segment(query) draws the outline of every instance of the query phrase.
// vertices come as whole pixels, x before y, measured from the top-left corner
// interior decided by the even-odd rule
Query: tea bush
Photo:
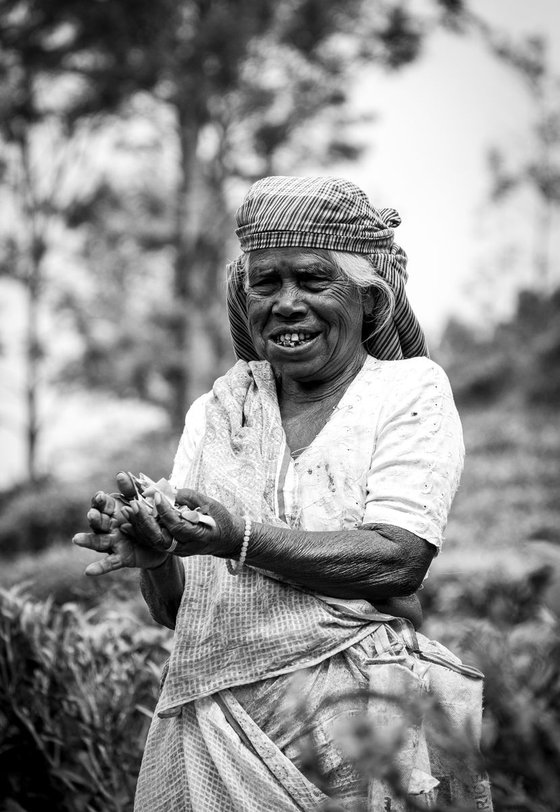
[[[438,636],[467,662],[474,664],[485,673],[485,701],[482,744],[484,760],[491,779],[495,812],[551,812],[557,808],[560,794],[560,636],[558,622],[550,616],[527,621],[505,630],[483,619],[441,624]]]
[[[0,494],[0,554],[7,557],[16,555],[25,551],[34,552],[44,549],[56,542],[71,538],[78,530],[88,530],[85,515],[88,509],[91,496],[91,489],[82,483],[71,488],[65,487],[59,482],[53,479],[45,479],[37,483],[26,483]]]
[[[77,470],[71,477],[68,471],[64,479],[52,475],[35,482],[21,482],[0,493],[0,556],[7,558],[28,552],[33,553],[46,549],[57,543],[68,543],[74,534],[88,529],[86,517],[92,495],[101,489],[109,492],[116,491],[115,473],[120,470],[144,471],[156,480],[170,473],[178,438],[170,435],[169,430],[149,431],[134,437],[133,441],[128,438],[90,438],[90,445],[75,451],[80,464],[76,465]]]
[[[451,572],[427,581],[423,605],[428,608],[428,619],[424,633],[441,641],[470,664],[477,666],[485,675],[485,699],[483,737],[483,753],[492,784],[496,812],[550,812],[558,807],[560,791],[560,626],[556,615],[547,604],[547,590],[554,576],[554,567],[515,560],[489,566],[492,556],[487,556],[485,560],[471,563],[470,571]]]
[[[89,577],[84,575],[84,570],[89,563],[100,558],[100,554],[72,545],[69,540],[64,543],[58,543],[36,553],[25,553],[15,559],[2,562],[0,569],[0,588],[9,589],[15,586],[23,586],[28,597],[38,600],[51,600],[58,606],[69,602],[78,603],[83,609],[92,609],[99,605],[105,607],[118,603],[135,601],[140,612],[142,605],[139,590],[139,572],[131,569],[124,569],[111,573],[111,577]],[[149,622],[149,614],[146,608],[141,617]]]
[[[94,623],[86,612],[71,603],[57,608],[52,601],[33,602],[15,590],[0,593],[0,798],[4,799],[4,809],[38,812],[45,809],[55,809],[59,812],[127,812],[132,809],[135,785],[148,726],[158,693],[161,666],[169,651],[169,632],[147,625],[122,612],[108,612]]]

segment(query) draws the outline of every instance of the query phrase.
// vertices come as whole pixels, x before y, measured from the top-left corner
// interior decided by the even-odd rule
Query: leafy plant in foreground
[[[144,626],[131,618],[114,614],[93,625],[83,611],[71,603],[57,608],[49,601],[35,604],[13,590],[0,592],[0,796],[30,812],[51,808],[64,812],[125,812],[132,809],[134,790],[149,720],[158,694],[160,666],[168,651],[168,632]]]

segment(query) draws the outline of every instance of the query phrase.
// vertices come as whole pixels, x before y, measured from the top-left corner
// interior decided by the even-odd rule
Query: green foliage
[[[477,619],[473,616],[441,615],[430,622],[430,632],[460,655],[465,661],[476,665],[485,675],[485,699],[482,744],[484,760],[490,775],[496,812],[514,809],[518,812],[547,812],[556,808],[560,790],[558,767],[560,756],[560,630],[557,619],[543,613],[539,590],[535,588],[542,575],[509,580],[495,573],[475,598],[474,611],[480,618],[483,595],[498,612],[499,626],[486,619]],[[517,589],[521,594],[522,614],[515,599]],[[514,610],[508,624],[505,609],[509,606]],[[468,597],[461,601],[461,609],[465,611],[469,602]],[[531,606],[525,599],[530,595],[532,599]]]
[[[448,372],[458,405],[473,406],[487,406],[512,396],[525,404],[554,407],[560,404],[560,288],[550,295],[528,290],[520,291],[516,311],[508,322],[496,326],[489,337],[480,337],[469,327],[455,320],[448,324],[436,357]]]
[[[452,560],[460,571],[449,570],[428,579],[422,593],[422,604],[428,618],[429,628],[436,636],[440,631],[446,636],[445,627],[440,629],[438,620],[445,625],[450,617],[456,622],[485,620],[497,628],[507,629],[543,618],[542,613],[543,598],[551,585],[553,578],[553,569],[550,564],[543,564],[511,555],[504,560],[504,556],[488,554],[478,555],[469,562],[465,555],[454,555]],[[449,569],[453,565],[448,561],[446,565]]]
[[[116,491],[115,474],[120,470],[144,471],[157,480],[170,474],[178,438],[163,430],[131,435],[93,437],[87,447],[81,451],[81,473],[71,480],[61,480],[54,477],[45,478],[36,483],[24,482],[0,493],[0,559],[12,557],[26,553],[34,554],[57,544],[68,545],[74,533],[88,530],[86,514],[91,505],[91,498],[99,490]]]
[[[557,807],[560,716],[558,689],[560,682],[560,501],[560,432],[550,405],[555,404],[558,373],[542,361],[543,336],[557,333],[559,297],[523,292],[511,322],[498,327],[491,339],[479,339],[463,326],[455,324],[444,359],[460,404],[467,451],[464,475],[452,509],[443,555],[436,559],[421,594],[426,618],[424,633],[439,640],[468,661],[478,666],[486,675],[485,714],[483,744],[497,811],[547,812]],[[495,391],[481,393],[476,366],[487,371],[491,366],[504,375]]]
[[[484,504],[478,507],[476,495],[460,492],[459,501],[468,497],[469,509],[453,515],[449,550],[436,562],[421,593],[426,620],[424,633],[442,642],[466,661],[475,665],[485,674],[485,697],[483,748],[486,766],[490,774],[496,811],[543,812],[554,809],[560,788],[557,768],[560,736],[560,705],[558,691],[560,683],[560,544],[549,541],[532,541],[525,536],[531,520],[548,521],[552,527],[558,527],[559,502],[550,505],[547,516],[540,516],[538,506],[532,510],[531,502],[534,485],[531,481],[532,468],[515,471],[513,464],[510,476],[525,478],[525,487],[517,490],[519,515],[526,520],[521,522],[506,508],[513,486],[499,476],[497,481],[486,480]],[[557,467],[560,454],[560,432],[554,450]],[[477,476],[478,462],[475,456],[470,476]],[[548,481],[548,492],[556,492],[555,481]],[[547,487],[541,484],[540,488],[546,498]],[[512,451],[510,447],[506,453],[512,463]]]
[[[153,62],[145,58],[147,47],[160,47],[162,23],[169,11],[144,0],[120,0],[109,9],[104,4],[61,0],[37,0],[21,3],[16,0],[2,0],[0,11],[3,23],[0,29],[1,60],[0,72],[6,92],[2,96],[0,123],[5,135],[18,138],[25,127],[37,123],[45,113],[62,114],[69,123],[84,115],[103,109],[112,109],[134,88],[150,85],[154,81]],[[66,92],[41,93],[40,82],[66,78]]]
[[[510,67],[524,86],[535,113],[527,120],[533,122],[519,141],[525,145],[521,154],[508,156],[502,148],[495,146],[489,151],[488,162],[492,183],[490,198],[495,207],[502,205],[522,191],[529,191],[533,209],[528,219],[532,221],[532,235],[533,252],[532,267],[535,283],[548,291],[554,283],[554,249],[551,241],[560,207],[560,107],[558,103],[558,90],[559,76],[555,74],[546,36],[531,34],[514,44],[503,36],[488,32],[487,37],[492,50],[504,64]]]
[[[0,569],[0,588],[5,590],[15,587],[25,590],[25,594],[32,600],[43,601],[50,600],[55,606],[62,606],[67,603],[75,603],[86,609],[126,607],[127,611],[132,611],[137,618],[151,624],[151,618],[139,592],[139,578],[137,572],[129,569],[122,570],[112,573],[109,579],[84,576],[86,565],[99,558],[98,554],[76,547],[68,539],[36,553],[21,554],[11,562],[4,560]]]
[[[504,637],[493,629],[470,631],[469,639],[470,647],[486,676],[485,688],[486,708],[485,731],[483,741],[487,764],[492,776],[496,810],[513,809],[547,812],[557,807],[560,790],[560,774],[557,767],[560,762],[560,634],[557,626],[534,621],[515,628]]]
[[[400,5],[390,10],[385,28],[380,33],[380,39],[385,49],[388,66],[392,68],[398,68],[411,62],[419,56],[423,37],[423,32],[417,21]]]
[[[91,495],[83,486],[75,488],[62,487],[60,483],[53,480],[44,480],[36,484],[26,483],[0,495],[0,554],[4,556],[14,555],[27,551],[37,551],[64,539],[69,540],[80,529],[87,529],[85,518]]]
[[[168,636],[165,631],[145,626],[120,613],[113,613],[94,625],[77,606],[69,604],[57,609],[49,601],[35,604],[16,592],[1,591],[0,601],[0,796],[30,812],[48,808],[66,812],[125,812],[131,810],[135,784],[148,724],[158,691],[160,667],[168,651]]]
[[[470,557],[483,567],[487,566],[487,555],[494,554],[496,566],[500,566],[500,560],[511,561],[521,555],[529,559],[538,542],[560,543],[560,504],[557,496],[560,485],[560,433],[554,423],[553,416],[547,409],[529,408],[517,403],[506,403],[493,408],[465,410],[461,412],[467,452],[465,467],[459,490],[455,498],[446,534],[447,538],[443,556],[435,561],[434,569],[450,570],[464,564]],[[476,559],[483,552],[485,559]]]

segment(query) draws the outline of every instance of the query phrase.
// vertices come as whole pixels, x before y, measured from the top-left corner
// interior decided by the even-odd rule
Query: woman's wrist
[[[149,572],[153,572],[161,568],[165,565],[168,564],[169,559],[168,555],[162,562],[154,566],[144,568]]]
[[[158,564],[148,567],[143,567],[141,571],[148,573],[154,573],[165,568],[165,567],[169,565],[173,556],[169,554],[166,554],[162,561]]]
[[[217,557],[229,559],[238,559],[241,553],[246,529],[246,522],[244,517],[232,516],[227,531],[221,532],[217,550],[212,553]]]
[[[143,568],[140,575],[140,586],[142,594],[148,606],[151,615],[159,623],[169,628],[173,629],[183,593],[185,580],[184,569],[179,558],[173,555],[168,555],[161,565],[149,569]]]
[[[234,561],[230,559],[226,559],[227,569],[231,575],[238,575],[242,570],[244,566],[248,551],[249,543],[251,538],[252,526],[252,520],[247,514],[244,519],[244,535],[238,559]]]

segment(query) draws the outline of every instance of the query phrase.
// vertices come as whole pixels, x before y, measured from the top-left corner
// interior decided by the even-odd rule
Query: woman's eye
[[[314,274],[311,273],[299,275],[289,283],[304,291],[315,292],[319,292],[324,290],[328,287],[332,280],[323,274]],[[269,295],[277,291],[285,284],[279,276],[273,275],[255,276],[249,279],[249,290],[256,294]]]
[[[278,280],[270,277],[265,278],[256,279],[249,282],[249,288],[254,291],[258,293],[262,293],[271,291],[275,290],[278,285]]]
[[[321,291],[328,287],[329,280],[323,277],[313,277],[309,276],[311,277],[306,277],[302,280],[301,284],[303,288],[312,292]]]

